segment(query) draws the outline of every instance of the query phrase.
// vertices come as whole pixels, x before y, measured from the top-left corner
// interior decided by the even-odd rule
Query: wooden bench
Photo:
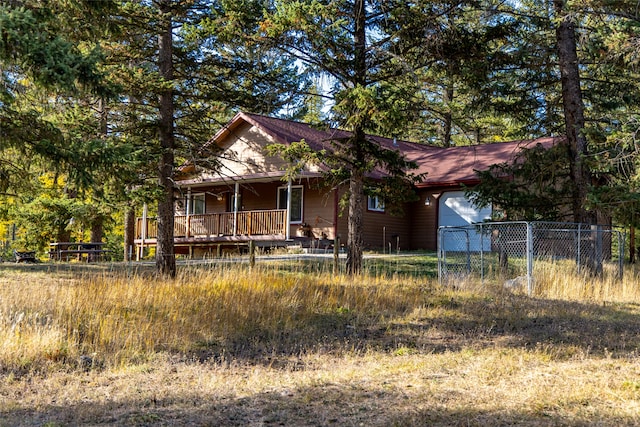
[[[16,263],[25,262],[35,263],[36,261],[35,251],[20,251],[14,250],[14,254],[16,262]]]

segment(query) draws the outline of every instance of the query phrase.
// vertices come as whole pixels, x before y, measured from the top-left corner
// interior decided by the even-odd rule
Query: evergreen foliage
[[[626,57],[620,41],[633,38],[633,18],[636,14],[631,3],[598,1],[582,2],[554,1],[555,8],[549,8],[547,3],[523,1],[518,3],[500,2],[493,9],[495,16],[512,22],[517,31],[514,35],[511,52],[516,60],[513,68],[507,68],[494,75],[494,83],[523,99],[530,99],[533,115],[526,120],[532,130],[531,136],[551,135],[568,135],[569,156],[565,160],[573,176],[560,186],[565,194],[571,194],[575,221],[609,223],[611,217],[618,219],[626,215],[621,214],[620,207],[631,205],[623,200],[635,200],[631,187],[620,193],[620,183],[626,179],[619,171],[630,168],[630,159],[635,157],[630,126],[638,106],[638,91],[634,83],[636,71]],[[490,194],[494,195],[494,202],[503,207],[518,211],[522,209],[522,198],[537,193],[525,185],[518,190],[518,195],[513,194],[512,181],[493,180],[494,187],[480,185],[478,199],[486,202]],[[567,19],[571,20],[574,48],[578,59],[568,63],[580,63],[569,80],[558,65],[562,63],[558,48],[562,42],[558,37],[558,30]],[[520,165],[516,164],[510,172],[502,168],[496,172],[525,181],[529,179]],[[579,105],[581,109],[579,122],[567,122],[579,116],[575,109],[568,113],[565,108]],[[540,169],[546,170],[556,164],[553,158],[546,163],[536,163]],[[559,187],[551,185],[545,190],[548,194],[555,194]],[[535,183],[537,171],[531,170],[530,180]],[[567,81],[573,81],[573,88],[566,87]],[[555,212],[549,212],[550,220],[556,217]],[[513,196],[502,198],[502,191]],[[482,177],[487,180],[487,174],[483,172]],[[537,157],[536,162],[546,161]],[[543,205],[537,211],[545,211]]]
[[[637,136],[640,95],[638,87],[640,15],[635,1],[586,0],[520,1],[474,0],[429,0],[376,2],[363,0],[119,1],[16,0],[0,4],[0,194],[3,198],[2,219],[22,221],[25,243],[42,249],[47,240],[88,229],[111,231],[112,216],[138,202],[163,202],[165,215],[173,215],[173,168],[187,159],[199,168],[217,169],[217,153],[201,153],[200,146],[239,109],[300,119],[319,125],[351,129],[353,137],[333,142],[333,149],[322,157],[332,172],[332,185],[349,184],[350,272],[358,272],[361,258],[358,236],[367,194],[383,197],[391,207],[394,200],[407,200],[412,180],[411,166],[396,153],[382,149],[365,135],[378,134],[443,146],[567,134],[567,143],[545,152],[538,147],[520,154],[514,165],[499,165],[480,173],[483,182],[473,193],[479,204],[493,203],[505,209],[509,218],[566,219],[569,213],[559,205],[571,202],[574,220],[608,221],[608,217],[625,224],[639,226],[640,186]],[[367,177],[375,170],[388,171],[392,183],[373,186]],[[299,145],[284,154],[317,162]],[[172,48],[161,61],[158,38],[163,35]],[[29,228],[26,219],[43,225]]]
[[[366,136],[367,132],[394,134],[407,123],[407,117],[413,110],[408,106],[418,90],[411,73],[406,75],[406,62],[396,54],[397,39],[386,31],[385,23],[391,19],[390,10],[385,4],[363,0],[322,2],[315,0],[276,3],[276,8],[263,19],[258,37],[269,42],[284,54],[303,63],[305,71],[316,76],[325,76],[330,79],[333,102],[329,124],[351,131],[351,137],[331,140],[332,148],[322,155],[322,162],[329,165],[328,182],[335,187],[342,185],[348,188],[344,202],[347,207],[348,236],[347,241],[347,271],[351,274],[359,274],[362,264],[362,226],[367,193],[384,196],[388,202],[406,195],[406,191],[388,191],[391,187],[408,190],[415,177],[410,172],[411,166],[398,151],[385,149]],[[368,177],[376,168],[385,171],[394,185],[377,185],[370,183]]]
[[[503,163],[492,166],[488,171],[477,171],[482,183],[466,191],[467,195],[476,205],[484,207],[493,204],[499,216],[495,220],[524,220],[535,221],[540,220],[563,221],[571,221],[572,213],[567,207],[571,205],[570,188],[571,181],[568,154],[565,144],[559,144],[551,148],[546,148],[541,145],[519,151],[513,163]]]

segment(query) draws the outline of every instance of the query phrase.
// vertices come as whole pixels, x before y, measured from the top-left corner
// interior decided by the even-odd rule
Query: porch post
[[[291,220],[290,218],[291,208],[292,196],[291,198],[292,192],[292,180],[289,178],[287,186],[287,198],[285,224],[285,236],[286,240],[291,240],[290,231]]]
[[[234,195],[234,204],[233,209],[234,207],[233,224],[233,236],[237,235],[238,226],[238,222],[239,200],[239,182],[235,182]]]
[[[141,244],[139,250],[137,250],[136,259],[138,261],[140,261],[144,254],[145,240],[147,236],[147,225],[148,207],[146,203],[144,203],[143,208],[142,220],[141,231]]]
[[[188,238],[190,237],[190,214],[191,206],[190,206],[192,202],[191,199],[191,187],[187,187],[187,196],[185,206],[185,237]]]

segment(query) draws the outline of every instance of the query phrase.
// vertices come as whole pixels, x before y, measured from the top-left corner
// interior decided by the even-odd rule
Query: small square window
[[[368,196],[368,211],[384,212],[385,210],[384,202],[379,197],[375,196]]]

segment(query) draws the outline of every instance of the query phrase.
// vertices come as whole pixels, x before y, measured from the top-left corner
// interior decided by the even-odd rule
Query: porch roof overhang
[[[176,181],[176,185],[181,188],[188,187],[194,188],[215,185],[228,185],[237,183],[242,184],[247,184],[265,182],[282,181],[286,174],[285,171],[279,171],[275,172],[269,172],[250,174],[239,176],[228,176],[209,174],[200,175],[195,178]],[[318,172],[304,171],[296,175],[295,180],[313,178],[318,178],[323,175]]]

